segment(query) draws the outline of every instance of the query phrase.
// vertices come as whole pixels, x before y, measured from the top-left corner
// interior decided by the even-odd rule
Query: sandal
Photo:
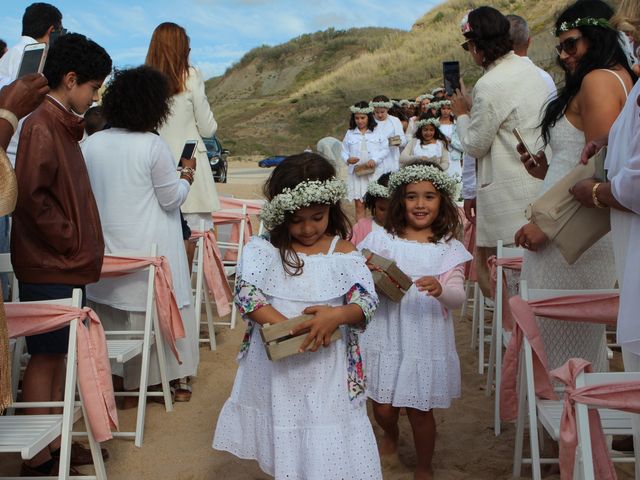
[[[191,398],[192,394],[192,388],[189,384],[189,380],[188,377],[183,377],[183,378],[175,380],[171,382],[171,390],[174,397],[174,402],[189,402]]]

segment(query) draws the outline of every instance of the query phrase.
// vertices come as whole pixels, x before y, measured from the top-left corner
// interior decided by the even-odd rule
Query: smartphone
[[[18,72],[17,78],[20,78],[26,75],[34,73],[42,73],[44,66],[48,49],[48,45],[45,43],[33,43],[25,46]]]
[[[524,139],[519,131],[517,127],[515,128],[514,128],[512,132],[520,144],[522,144],[526,151],[530,156],[534,166],[538,166],[534,155],[526,143]]]
[[[455,91],[461,88],[460,81],[460,66],[458,61],[444,61],[443,64],[443,70],[444,82],[445,90],[447,95],[453,95]]]
[[[178,170],[182,170],[182,158],[191,159],[194,157],[198,140],[189,140],[185,142],[180,158],[178,166]]]

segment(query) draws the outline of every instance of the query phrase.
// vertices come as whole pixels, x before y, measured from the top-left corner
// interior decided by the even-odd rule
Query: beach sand
[[[211,444],[218,415],[231,390],[237,367],[235,359],[244,331],[244,324],[240,321],[234,330],[224,327],[217,327],[217,351],[210,351],[206,343],[200,348],[201,360],[198,375],[193,382],[193,397],[189,403],[177,403],[172,413],[166,413],[162,404],[148,403],[144,442],[142,448],[136,448],[131,440],[116,439],[105,443],[111,457],[106,464],[109,479],[116,480],[138,479],[143,480],[160,479],[203,480],[207,479],[246,480],[268,479],[254,461],[239,459],[228,453],[212,450]],[[453,402],[451,409],[435,411],[438,432],[434,457],[435,478],[445,480],[487,480],[511,478],[514,435],[514,424],[504,424],[502,436],[496,437],[493,431],[493,398],[485,395],[486,376],[477,373],[477,352],[470,350],[470,313],[462,320],[456,312],[456,340],[462,371],[462,398]],[[398,457],[382,459],[384,480],[409,480],[413,478],[412,468],[415,464],[415,454],[410,427],[406,416],[400,416],[401,437]],[[259,172],[255,164],[232,163],[229,184],[217,186],[221,195],[233,195],[244,198],[259,198],[260,182],[268,171]],[[18,474],[20,461],[16,455],[0,455],[0,474]],[[119,411],[121,430],[133,430],[135,423],[135,410]],[[619,479],[632,479],[632,466],[618,467]],[[522,478],[530,478],[529,468],[524,466]],[[371,417],[377,436],[382,433]],[[559,475],[550,475],[547,479],[559,479]],[[92,467],[84,467],[83,471],[90,472]]]

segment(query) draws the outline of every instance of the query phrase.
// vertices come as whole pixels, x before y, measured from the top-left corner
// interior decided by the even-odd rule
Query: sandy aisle
[[[191,402],[176,404],[173,413],[166,413],[163,406],[153,403],[148,404],[144,444],[141,449],[136,448],[131,441],[115,440],[105,443],[112,456],[106,465],[109,478],[114,480],[153,479],[203,480],[208,479],[242,480],[271,478],[262,473],[255,462],[241,460],[229,454],[212,450],[211,443],[218,414],[231,389],[236,371],[235,357],[243,335],[243,326],[241,322],[233,331],[225,327],[219,328],[217,335],[218,349],[214,353],[202,346],[199,373],[193,384],[194,392]],[[436,478],[445,480],[480,479],[510,479],[514,425],[505,425],[502,436],[496,438],[493,433],[493,399],[484,395],[485,377],[477,374],[477,356],[469,350],[470,334],[470,319],[456,319],[456,337],[462,372],[463,395],[449,410],[436,411],[438,434],[434,459]],[[401,442],[398,461],[383,460],[384,480],[409,480],[413,478],[411,468],[416,463],[410,427],[405,415],[401,420]],[[256,184],[263,175],[252,165],[232,165],[230,184],[218,186],[221,194],[247,198],[258,197],[260,185]],[[0,474],[15,474],[20,461],[14,456],[0,455]],[[119,411],[121,428],[132,429],[135,421],[135,410]],[[237,177],[240,169],[246,170],[239,183]],[[632,478],[632,475],[622,474],[618,478]],[[248,174],[253,182],[245,182]]]

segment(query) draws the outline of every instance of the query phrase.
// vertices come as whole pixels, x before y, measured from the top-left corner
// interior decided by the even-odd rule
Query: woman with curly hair
[[[105,253],[136,253],[150,251],[152,243],[157,244],[158,254],[167,258],[171,269],[175,294],[186,334],[185,338],[177,340],[177,348],[183,363],[178,363],[173,355],[167,354],[167,374],[171,381],[196,374],[199,358],[198,335],[191,298],[190,277],[181,233],[180,206],[185,202],[195,175],[195,159],[182,159],[183,168],[180,175],[176,171],[176,162],[170,148],[156,132],[169,115],[171,91],[167,77],[151,67],[141,67],[116,72],[103,97],[103,112],[111,128],[96,133],[86,139],[82,148],[100,215],[105,243]],[[147,272],[141,272],[124,277],[103,279],[87,288],[87,297],[97,304],[96,308],[107,330],[143,330],[147,287]],[[113,372],[124,377],[124,387],[131,390],[138,387],[140,364],[135,360],[126,363],[124,370]],[[158,384],[160,380],[157,361],[150,361],[149,385]],[[187,400],[191,392],[185,391],[182,400]],[[165,351],[171,352],[167,344]]]

